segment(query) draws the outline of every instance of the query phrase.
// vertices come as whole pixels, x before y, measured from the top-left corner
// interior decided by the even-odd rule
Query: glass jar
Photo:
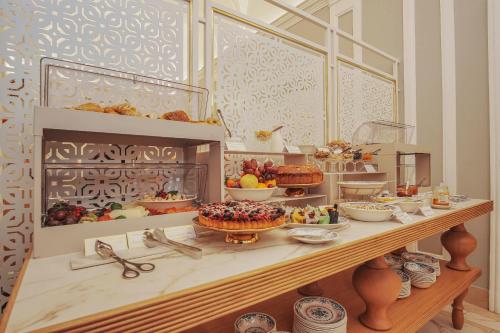
[[[441,184],[441,185],[434,187],[432,204],[436,206],[446,207],[450,207],[449,192],[448,188],[445,184]]]

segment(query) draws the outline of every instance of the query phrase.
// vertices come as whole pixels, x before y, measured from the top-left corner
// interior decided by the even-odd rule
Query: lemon
[[[249,174],[247,174],[240,178],[240,184],[242,188],[257,188],[259,183],[258,180],[258,179],[255,175]]]
[[[267,185],[264,183],[258,183],[258,188],[267,188]]]

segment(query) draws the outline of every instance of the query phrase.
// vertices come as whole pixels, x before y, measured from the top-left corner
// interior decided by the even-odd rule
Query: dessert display
[[[381,204],[365,202],[360,202],[358,203],[352,202],[341,205],[341,208],[345,214],[354,219],[359,221],[372,222],[379,222],[386,221],[390,220],[394,212],[395,208],[391,206]]]
[[[348,226],[349,222],[344,217],[340,217],[337,205],[336,204],[332,206],[326,206],[316,207],[308,205],[304,208],[294,207],[287,207],[285,208],[288,219],[287,227],[295,228],[296,227],[308,227],[326,229],[341,229]]]
[[[202,225],[216,228],[234,230],[257,229],[266,229],[282,225],[285,221],[285,209],[278,207],[274,207],[266,204],[245,200],[247,201],[233,201],[209,204],[199,208],[199,221]]]
[[[226,232],[225,242],[237,244],[252,243],[258,241],[258,232],[269,230],[280,227],[285,223],[285,210],[282,208],[247,200],[243,201],[229,201],[225,202],[208,204],[199,208],[199,216],[194,221],[195,224],[217,231]]]
[[[285,165],[283,166],[279,166],[277,170],[277,182],[278,186],[283,187],[303,187],[309,185],[317,185],[323,182],[323,173],[318,166],[314,165]]]

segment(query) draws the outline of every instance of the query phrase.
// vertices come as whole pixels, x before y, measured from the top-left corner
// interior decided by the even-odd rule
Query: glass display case
[[[362,124],[356,129],[353,135],[352,142],[353,145],[373,144],[394,144],[398,143],[403,144],[411,141],[414,134],[415,127],[411,125],[379,120],[377,121],[369,121]]]
[[[65,164],[46,163],[43,167],[43,195],[44,199],[42,207],[43,227],[83,223],[99,222],[191,211],[196,210],[199,204],[206,201],[206,187],[207,165],[202,164],[172,163],[72,163]]]
[[[79,106],[83,106],[81,110],[130,115],[138,115],[151,118],[160,118],[164,113],[181,110],[186,112],[193,121],[205,120],[208,97],[208,89],[173,81],[149,77],[100,67],[49,58],[41,58],[41,106],[63,109],[73,109]],[[115,107],[124,106],[122,111]]]

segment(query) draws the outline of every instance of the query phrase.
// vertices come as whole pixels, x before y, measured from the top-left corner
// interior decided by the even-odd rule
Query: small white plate
[[[297,240],[304,243],[313,244],[320,244],[329,242],[334,241],[339,239],[338,233],[331,231],[322,229],[314,228],[296,228],[288,231],[288,235]]]

